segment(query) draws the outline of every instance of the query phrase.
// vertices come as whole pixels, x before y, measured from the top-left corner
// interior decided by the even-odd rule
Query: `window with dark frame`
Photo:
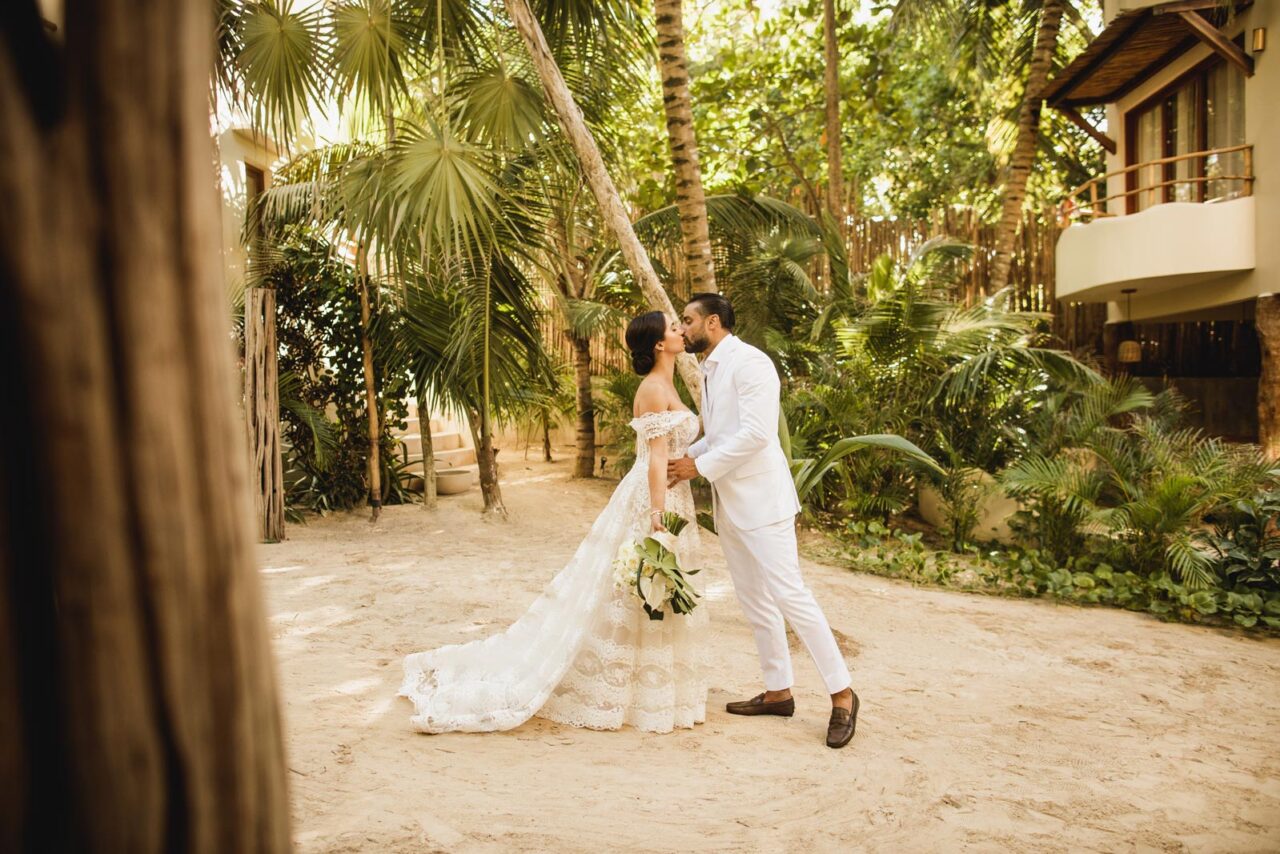
[[[1134,213],[1164,202],[1200,202],[1230,199],[1243,194],[1244,151],[1214,154],[1166,163],[1152,163],[1161,159],[1244,144],[1244,74],[1235,66],[1213,56],[1126,114],[1126,165],[1151,164],[1127,173],[1126,189],[1133,192],[1127,199],[1127,213]]]

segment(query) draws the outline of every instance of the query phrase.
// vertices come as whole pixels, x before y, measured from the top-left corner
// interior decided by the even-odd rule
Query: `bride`
[[[662,530],[661,512],[671,510],[690,521],[678,537],[676,551],[680,566],[693,569],[698,538],[692,495],[687,481],[667,490],[667,460],[682,457],[699,431],[698,417],[682,405],[673,383],[674,364],[686,346],[679,326],[655,310],[634,318],[625,334],[635,371],[644,377],[635,396],[631,426],[636,432],[636,459],[574,555],[523,616],[502,633],[474,642],[412,654],[404,659],[405,677],[399,693],[414,703],[413,727],[426,732],[507,730],[518,726],[534,715],[573,726],[612,731],[628,724],[650,732],[667,732],[704,722],[707,692],[706,605],[702,602],[687,615],[667,614],[664,620],[650,621],[635,595],[614,585],[611,565],[622,543]]]

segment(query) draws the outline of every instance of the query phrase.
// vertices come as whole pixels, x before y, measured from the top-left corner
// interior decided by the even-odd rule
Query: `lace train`
[[[698,421],[691,412],[650,413],[631,422],[637,433],[637,462],[621,482],[566,567],[551,581],[527,612],[505,631],[483,640],[410,655],[404,661],[405,677],[399,693],[414,703],[413,727],[425,732],[488,731],[512,729],[535,715],[559,722],[593,729],[616,729],[626,724],[657,733],[690,727],[704,720],[707,689],[705,635],[708,619],[705,601],[689,615],[669,615],[662,621],[649,620],[634,597],[614,587],[610,566],[622,541],[647,534],[649,501],[647,479],[648,440],[667,434],[670,453],[681,456],[697,433]],[[694,521],[694,506],[687,482],[667,492],[666,507]],[[677,547],[682,566],[695,566],[699,527],[691,523],[679,537]]]

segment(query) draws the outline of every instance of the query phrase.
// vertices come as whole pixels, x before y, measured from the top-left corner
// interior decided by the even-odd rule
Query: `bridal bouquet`
[[[662,620],[668,607],[675,614],[689,614],[696,605],[698,596],[685,577],[696,574],[699,570],[682,570],[675,554],[676,538],[689,522],[677,514],[667,511],[662,514],[662,523],[667,530],[656,532],[639,540],[627,540],[622,543],[613,564],[613,575],[617,589],[629,590],[640,600],[650,620]]]

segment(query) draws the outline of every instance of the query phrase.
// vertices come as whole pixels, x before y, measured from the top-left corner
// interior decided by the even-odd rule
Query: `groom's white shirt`
[[[765,353],[730,334],[715,347],[702,364],[702,414],[704,435],[687,450],[700,474],[711,482],[719,510],[740,530],[749,531],[793,517],[801,510],[792,477],[777,435],[780,418],[780,380],[772,361]]]

